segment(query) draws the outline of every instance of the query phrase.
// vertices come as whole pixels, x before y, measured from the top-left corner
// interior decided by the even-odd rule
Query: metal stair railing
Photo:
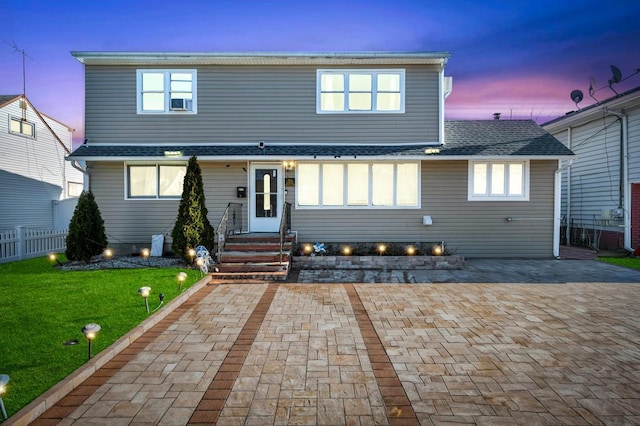
[[[279,230],[280,238],[280,264],[284,263],[283,262],[283,258],[284,244],[286,238],[286,234],[290,231],[291,227],[291,204],[285,201],[283,205],[281,221]]]
[[[217,239],[217,262],[222,263],[222,255],[226,239],[228,235],[242,232],[243,217],[242,216],[242,204],[230,202],[226,208],[216,229]]]

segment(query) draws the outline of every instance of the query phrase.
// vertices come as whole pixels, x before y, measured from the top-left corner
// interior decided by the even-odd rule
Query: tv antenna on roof
[[[23,85],[23,89],[22,93],[23,101],[26,102],[26,57],[28,57],[25,50],[18,47],[14,40],[10,45],[14,49],[13,53],[17,52],[22,55],[22,69]],[[26,120],[26,104],[24,109],[22,107],[23,120]]]
[[[612,73],[612,77],[608,82],[609,87],[616,95],[620,94],[613,88],[613,84],[621,83],[622,79],[622,74],[619,68],[613,65],[610,66]]]
[[[596,90],[596,83],[594,77],[589,77],[589,94],[596,102],[600,102],[595,98],[594,94]]]

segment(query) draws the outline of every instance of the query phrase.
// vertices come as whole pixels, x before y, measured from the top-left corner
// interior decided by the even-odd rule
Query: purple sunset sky
[[[579,106],[584,107],[594,102],[588,93],[589,76],[596,80],[596,98],[601,100],[614,95],[607,83],[611,76],[610,65],[617,65],[626,79],[615,87],[618,92],[640,86],[640,74],[634,74],[640,67],[640,2],[634,0],[602,1],[499,1],[357,0],[210,1],[184,0],[171,2],[151,0],[70,1],[9,0],[5,6],[0,27],[0,94],[18,94],[22,92],[22,57],[12,46],[26,50],[26,94],[38,109],[76,129],[74,142],[83,140],[83,66],[70,55],[69,51],[133,51],[248,52],[447,51],[452,54],[444,74],[453,77],[453,93],[447,100],[446,119],[491,119],[493,112],[501,112],[503,118],[532,118],[540,123],[554,118],[576,108],[569,95],[572,89],[581,89],[585,96]]]

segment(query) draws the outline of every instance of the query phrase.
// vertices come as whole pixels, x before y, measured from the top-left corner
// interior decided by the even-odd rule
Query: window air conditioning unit
[[[172,98],[170,101],[170,109],[173,111],[190,111],[192,108],[192,100],[190,99],[178,98]]]

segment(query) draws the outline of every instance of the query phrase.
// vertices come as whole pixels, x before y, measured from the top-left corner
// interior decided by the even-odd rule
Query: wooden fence
[[[66,239],[68,230],[57,230],[35,229],[20,226],[4,231],[0,231],[0,263],[4,263],[37,257],[46,255],[53,252],[57,253],[62,252],[66,249]]]

